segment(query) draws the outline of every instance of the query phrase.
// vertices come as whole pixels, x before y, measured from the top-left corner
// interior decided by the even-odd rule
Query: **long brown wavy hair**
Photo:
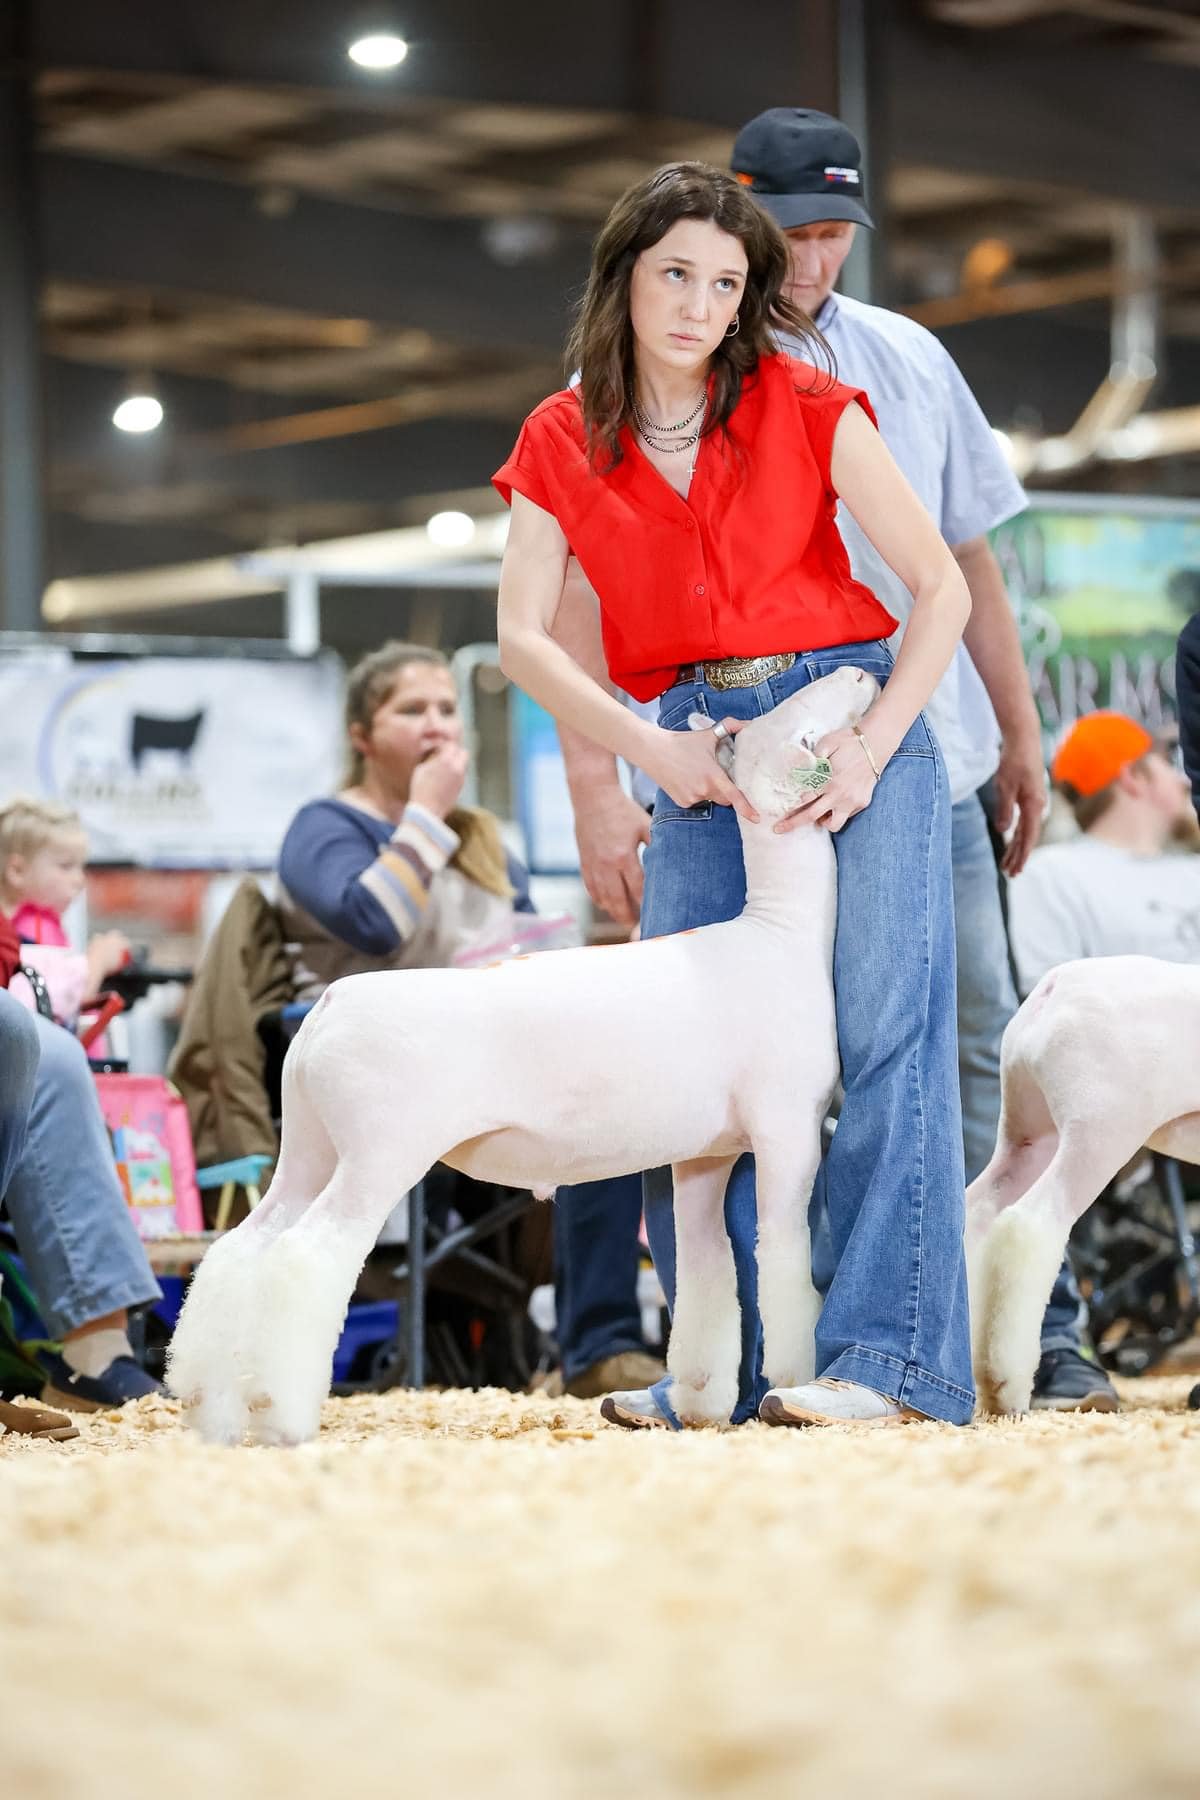
[[[711,357],[712,399],[703,429],[705,434],[724,427],[736,407],[744,379],[756,369],[759,359],[778,350],[774,335],[780,329],[800,339],[816,366],[831,378],[835,367],[832,350],[807,314],[793,304],[783,292],[790,270],[790,252],[780,228],[731,174],[700,162],[669,163],[630,187],[616,203],[595,241],[589,278],[565,352],[568,374],[579,371],[579,393],[593,466],[607,473],[623,459],[619,433],[632,419],[635,371],[629,288],[635,261],[682,219],[708,220],[743,244],[748,262],[746,285],[738,307],[739,331],[719,344]]]

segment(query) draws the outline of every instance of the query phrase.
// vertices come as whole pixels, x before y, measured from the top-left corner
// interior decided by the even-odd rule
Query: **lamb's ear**
[[[794,747],[801,747],[810,752],[815,752],[818,735],[813,725],[809,724],[793,737],[788,738],[789,744]]]

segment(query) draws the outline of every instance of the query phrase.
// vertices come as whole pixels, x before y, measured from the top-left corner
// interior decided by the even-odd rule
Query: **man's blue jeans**
[[[989,1163],[996,1143],[1001,1103],[1000,1046],[1004,1030],[1018,1007],[1018,999],[1013,979],[1001,896],[1000,875],[988,826],[986,789],[955,804],[952,810],[953,877],[957,951],[959,1071],[962,1102],[966,1177],[969,1185]],[[1087,1316],[1068,1257],[1064,1259],[1042,1323],[1041,1349],[1080,1349]]]
[[[637,1294],[642,1188],[640,1175],[559,1188],[554,1199],[554,1239],[557,1330],[564,1380],[569,1381],[610,1356],[646,1349]]]
[[[814,1194],[814,1219],[824,1204],[829,1232],[814,1243],[814,1274],[826,1293],[816,1339],[818,1373],[861,1383],[929,1416],[955,1423],[968,1421],[974,1407],[962,1238],[964,1188],[955,1019],[955,955],[948,788],[940,751],[920,718],[886,768],[869,806],[835,835],[839,891],[834,973],[845,1101]],[[745,877],[739,830],[733,809],[707,804],[684,810],[659,794],[647,858],[642,930],[645,938],[733,918],[745,903]],[[843,663],[863,667],[885,682],[893,664],[886,646],[872,641],[801,655],[792,669],[752,688],[719,692],[696,682],[674,686],[664,697],[659,723],[683,731],[692,711],[751,720]],[[737,1420],[753,1417],[765,1392],[754,1261],[756,1225],[752,1158],[743,1156],[730,1179],[725,1206],[742,1303],[743,1352]],[[674,1231],[669,1170],[655,1170],[645,1176],[646,1220],[654,1262],[669,1303],[674,1299]],[[671,1020],[662,1020],[664,1079],[669,1079]],[[715,1011],[709,1025],[719,1035],[722,1019]]]
[[[30,1017],[40,1052],[24,1148],[3,1198],[42,1318],[54,1337],[120,1309],[152,1303],[162,1297],[120,1188],[96,1090],[83,1048],[69,1032],[47,1019]],[[21,1010],[6,994],[6,1004]]]

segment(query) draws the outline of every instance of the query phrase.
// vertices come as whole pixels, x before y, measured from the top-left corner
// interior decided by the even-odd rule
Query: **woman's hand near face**
[[[460,744],[447,742],[413,770],[409,794],[410,801],[443,820],[459,801],[468,768],[468,751]]]
[[[749,822],[758,822],[758,814],[744,795],[722,769],[717,757],[718,738],[713,731],[671,731],[656,729],[651,756],[642,759],[645,771],[663,789],[677,806],[690,807],[709,800],[732,807]],[[741,729],[744,721],[729,719],[722,722],[731,736]]]

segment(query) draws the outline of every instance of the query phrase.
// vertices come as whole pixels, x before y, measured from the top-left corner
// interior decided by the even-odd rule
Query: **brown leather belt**
[[[704,683],[718,690],[723,690],[756,685],[774,675],[787,671],[795,664],[798,653],[778,653],[749,658],[733,657],[680,665],[675,678],[676,684],[684,682]]]

